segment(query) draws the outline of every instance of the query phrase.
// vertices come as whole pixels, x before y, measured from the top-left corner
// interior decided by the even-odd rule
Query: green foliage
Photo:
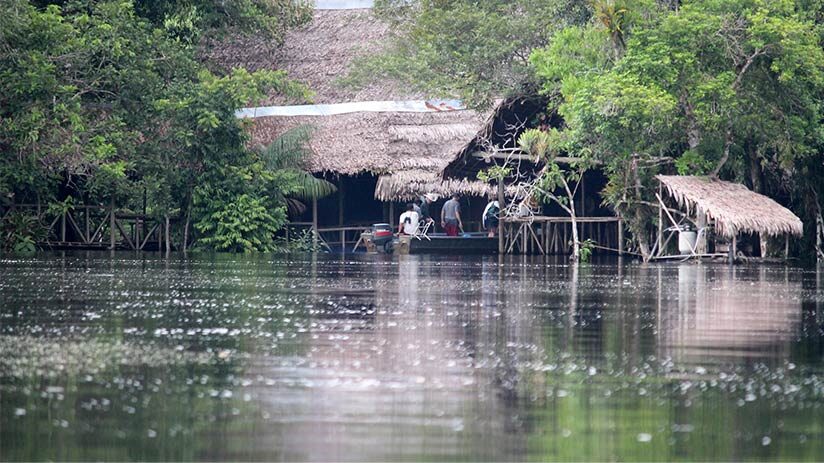
[[[154,26],[167,32],[171,38],[192,44],[202,37],[216,33],[265,33],[273,40],[282,41],[284,33],[289,29],[304,24],[312,18],[312,6],[310,1],[294,0],[133,0],[121,3],[125,7],[133,9],[136,15],[148,21]],[[32,0],[31,3],[40,8],[45,8],[50,5],[59,7],[68,14],[91,10],[100,2],[96,0]]]
[[[204,33],[238,28],[280,36],[286,29],[307,20],[310,10],[307,4],[283,0],[182,1],[108,0],[38,1],[10,0],[0,4],[0,151],[5,162],[0,163],[0,197],[9,202],[52,202],[60,184],[79,202],[107,203],[114,197],[118,206],[139,211],[145,199],[148,214],[160,218],[176,215],[190,216],[205,247],[242,250],[269,248],[272,239],[256,237],[283,225],[284,194],[306,195],[328,193],[328,186],[317,183],[295,169],[285,172],[265,168],[262,158],[246,148],[248,137],[234,111],[275,91],[294,101],[306,101],[308,89],[289,80],[284,72],[236,70],[225,76],[213,76],[196,57],[196,43]],[[251,222],[237,225],[232,207],[242,207]],[[220,231],[234,238],[227,240],[210,234]],[[218,221],[210,227],[205,224],[209,217]],[[53,205],[65,209],[71,202]],[[213,203],[205,198],[214,191]]]
[[[569,27],[555,36],[557,40],[532,52],[530,61],[546,95],[558,95],[553,101],[564,120],[563,136],[565,151],[572,156],[592,152],[610,177],[603,198],[624,215],[635,237],[643,240],[649,225],[649,204],[652,180],[662,167],[674,164],[680,174],[724,174],[760,183],[762,171],[780,172],[781,182],[794,175],[796,166],[817,151],[822,144],[822,114],[820,102],[824,88],[824,56],[818,10],[796,1],[738,0],[693,0],[682,2],[677,11],[661,10],[656,12],[643,3],[609,3],[597,8],[595,24]]]
[[[16,210],[10,212],[0,222],[0,250],[5,251],[11,251],[17,253],[30,253],[36,251],[36,242],[44,238],[46,229],[36,215],[23,211]]]
[[[512,168],[507,166],[493,166],[485,170],[482,170],[477,173],[477,177],[480,181],[488,183],[498,183],[502,181],[512,173]]]
[[[320,198],[336,192],[335,186],[325,180],[316,178],[299,168],[307,152],[305,144],[312,129],[305,127],[299,127],[284,134],[267,147],[257,151],[242,150],[234,153],[231,165],[225,165],[219,159],[199,177],[193,193],[195,228],[203,237],[198,242],[199,248],[236,252],[271,251],[279,249],[273,234],[287,223],[287,211],[291,198],[307,199]]]
[[[580,261],[585,263],[590,261],[596,242],[591,239],[586,239],[580,243],[580,253],[579,257]]]
[[[675,164],[676,169],[679,175],[706,175],[712,170],[712,162],[708,161],[702,154],[694,150],[687,150],[683,155],[676,159]]]
[[[534,82],[529,72],[527,59],[532,49],[546,45],[554,32],[564,25],[582,23],[588,19],[590,12],[585,2],[570,0],[489,0],[481,2],[474,1],[400,0],[377,0],[376,13],[394,23],[393,30],[397,35],[385,52],[359,61],[347,82],[356,85],[373,80],[394,79],[430,95],[459,97],[472,106],[485,106],[495,98],[529,91]]]
[[[278,238],[276,243],[279,252],[294,253],[315,253],[323,250],[323,246],[320,241],[316,239],[313,231],[304,228],[296,237],[292,237],[288,242],[283,238]]]
[[[275,250],[274,235],[287,221],[285,207],[270,209],[263,198],[253,196],[245,194],[222,201],[222,199],[199,197],[205,210],[200,219],[195,225],[196,229],[205,235],[199,242],[200,246],[220,251],[242,252],[271,251]]]

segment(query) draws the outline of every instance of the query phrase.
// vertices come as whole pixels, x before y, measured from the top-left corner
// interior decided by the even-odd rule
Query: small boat
[[[443,254],[496,254],[498,250],[498,237],[489,238],[486,233],[479,232],[477,233],[465,233],[456,237],[452,237],[439,233],[434,233],[419,237],[405,236],[398,237],[394,241],[394,252],[401,254],[426,254],[430,253]]]

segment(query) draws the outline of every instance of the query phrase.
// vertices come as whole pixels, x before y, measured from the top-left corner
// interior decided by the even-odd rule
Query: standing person
[[[414,210],[420,216],[422,211],[421,210],[421,201],[420,199],[416,199],[413,204]]]
[[[420,219],[425,222],[432,222],[434,221],[431,216],[431,204],[438,199],[436,194],[428,193],[421,197],[420,201]]]
[[[419,215],[414,209],[414,204],[408,203],[405,213],[400,214],[398,232],[399,234],[414,235],[416,234],[419,224]]]
[[[483,227],[488,231],[488,237],[494,237],[498,227],[500,210],[499,202],[496,200],[491,200],[486,206],[483,213],[482,218]]]
[[[456,192],[450,200],[445,203],[441,211],[441,226],[445,229],[447,236],[458,236],[459,230],[462,229],[462,224],[460,210],[459,196]]]

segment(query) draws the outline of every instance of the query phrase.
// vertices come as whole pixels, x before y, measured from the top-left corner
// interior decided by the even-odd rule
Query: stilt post
[[[312,226],[313,244],[314,248],[317,248],[319,239],[318,232],[318,202],[317,197],[313,197],[312,208]]]
[[[784,254],[785,260],[789,258],[789,234],[788,234],[786,235],[785,236],[785,245]]]
[[[338,204],[339,222],[339,226],[343,226],[344,222],[344,195],[343,184],[341,180],[338,186]]]
[[[658,224],[657,247],[656,245],[658,255],[665,255],[662,248],[663,242],[663,205],[661,201],[659,201],[658,206]],[[659,182],[659,188],[658,197],[663,198],[662,184],[663,183]]]
[[[66,216],[67,212],[64,211],[64,212],[61,217],[61,240],[62,242],[66,242]]]
[[[116,228],[115,221],[116,221],[115,216],[115,197],[113,192],[110,203],[110,249],[113,250],[115,249],[115,226]]]

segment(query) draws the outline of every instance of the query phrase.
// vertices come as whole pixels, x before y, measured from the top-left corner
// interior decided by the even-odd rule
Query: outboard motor
[[[379,223],[377,224],[373,224],[372,229],[372,241],[375,245],[377,249],[388,253],[392,252],[393,233],[390,224],[384,223]]]

